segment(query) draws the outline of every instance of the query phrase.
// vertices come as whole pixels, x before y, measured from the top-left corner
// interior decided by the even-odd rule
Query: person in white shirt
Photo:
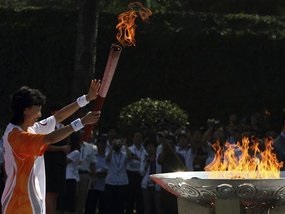
[[[96,213],[97,208],[98,210],[98,214],[103,214],[104,212],[104,201],[105,181],[107,173],[106,164],[106,154],[105,152],[107,143],[105,138],[103,136],[99,136],[96,141],[97,151],[95,155],[96,160],[95,169],[95,174],[93,178],[89,189],[87,198],[86,203],[85,210],[84,214],[92,214]]]
[[[140,168],[140,172],[143,177],[141,184],[143,198],[144,210],[144,214],[161,214],[160,190],[160,186],[156,184],[150,179],[149,175],[159,173],[161,172],[160,167],[157,162],[156,151],[156,139],[151,137],[147,137],[145,141],[144,145],[147,154],[144,157],[141,162]]]
[[[106,159],[106,164],[108,171],[105,182],[105,214],[124,214],[124,207],[128,191],[127,186],[129,182],[126,169],[127,169],[127,163],[130,158],[130,154],[127,149],[126,152],[121,149],[124,144],[121,139],[114,139],[112,143],[112,148],[109,152]]]
[[[189,140],[186,134],[182,133],[179,133],[177,137],[177,144],[175,148],[177,154],[180,154],[184,159],[185,164],[187,172],[188,171],[193,171],[193,161],[194,157],[192,153],[191,144],[190,146]]]
[[[80,160],[80,141],[81,141],[79,133],[75,133],[70,136],[70,142],[71,152],[68,154],[66,156],[67,163],[66,168],[66,180],[65,189],[64,193],[59,196],[58,200],[58,204],[57,208],[66,214],[69,213],[75,213],[76,209],[75,210],[76,200],[76,192],[77,182],[79,181],[78,164]]]
[[[175,151],[175,147],[176,143],[175,138],[172,134],[167,134],[169,135],[161,135],[162,150],[159,154],[157,160],[158,158],[158,162],[161,166],[161,171],[162,173],[166,173],[185,170],[185,165],[183,156]],[[165,214],[178,214],[177,203],[177,199],[174,195],[163,189],[162,190],[160,194],[161,194],[162,213]]]
[[[78,166],[78,170],[80,179],[78,183],[77,193],[76,208],[76,214],[80,214],[84,213],[84,209],[86,204],[86,201],[91,180],[92,177],[94,177],[95,173],[96,156],[97,150],[96,146],[90,142],[81,141],[80,156],[80,163]]]
[[[110,128],[107,133],[107,143],[105,151],[106,155],[108,154],[110,149],[112,149],[112,145],[113,139],[117,138],[118,134],[116,129],[114,128]]]
[[[66,139],[54,144],[48,146],[46,151],[44,154],[45,165],[46,181],[46,210],[47,214],[54,214],[56,210],[57,202],[58,197],[60,193],[64,191],[65,184],[66,180],[65,176],[66,172],[66,156],[70,151],[70,147],[67,143]],[[55,103],[51,108],[51,115],[55,115],[61,108],[59,104]],[[61,123],[56,123],[55,130],[62,128],[64,125]]]
[[[46,214],[53,214],[56,212],[57,200],[59,193],[64,190],[65,180],[66,156],[66,154],[70,152],[70,148],[69,147],[64,140],[52,145],[48,145],[47,149],[44,155],[45,164],[46,182]],[[58,103],[54,103],[51,107],[51,114],[56,116],[60,113],[64,112],[63,116],[69,116],[66,112],[67,110],[70,111],[71,107],[70,105],[62,108]],[[61,129],[64,125],[60,122],[64,122],[64,118],[62,118],[62,121],[58,120],[56,122],[55,129]],[[90,92],[86,95],[82,96],[83,97],[78,98],[78,105],[82,107],[82,101],[84,101],[84,97],[89,96],[90,96]],[[97,83],[97,89],[100,85],[100,81],[92,81],[90,87],[89,92]],[[94,91],[93,94],[97,95],[97,91]],[[68,113],[71,114],[72,112]]]
[[[140,164],[141,160],[145,157],[146,152],[143,145],[143,136],[141,132],[137,131],[133,133],[133,143],[131,146],[127,147],[131,154],[131,158],[127,166],[127,171],[129,180],[128,191],[129,192],[128,197],[126,211],[127,214],[133,214],[133,210],[135,209],[137,214],[143,214],[143,207],[142,198],[141,185],[142,177],[140,173]]]

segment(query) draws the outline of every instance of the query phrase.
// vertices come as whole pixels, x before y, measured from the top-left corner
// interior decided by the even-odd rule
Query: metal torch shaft
[[[101,83],[101,86],[99,90],[98,96],[95,101],[92,111],[101,111],[104,102],[111,83],[114,73],[116,69],[119,58],[122,50],[121,46],[116,44],[112,44],[110,50],[107,62],[103,76]],[[83,140],[88,141],[90,140],[91,136],[91,132],[94,128],[94,124],[90,125],[85,125]]]

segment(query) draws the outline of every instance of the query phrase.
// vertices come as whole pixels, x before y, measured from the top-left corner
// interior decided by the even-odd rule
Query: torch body
[[[101,83],[101,86],[99,90],[98,95],[95,101],[93,106],[92,111],[101,111],[102,108],[108,91],[115,72],[120,55],[122,50],[121,46],[116,44],[112,44],[110,50],[108,57],[107,63],[105,69]],[[89,142],[91,138],[91,133],[94,128],[94,125],[87,125],[86,127],[85,125],[83,140]]]

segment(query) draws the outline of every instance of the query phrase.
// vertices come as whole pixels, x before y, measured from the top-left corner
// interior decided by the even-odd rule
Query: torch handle
[[[122,50],[122,47],[118,45],[114,44],[112,44],[109,54],[108,58],[100,88],[98,94],[97,98],[96,98],[94,107],[93,107],[92,111],[101,111],[104,101],[110,86],[116,67]],[[94,127],[94,125],[86,125],[84,131],[83,140],[88,142],[90,141],[91,133]]]
[[[99,111],[103,108],[102,107],[105,100],[105,97],[103,97],[99,95],[98,95],[95,101],[93,111]]]
[[[86,125],[84,129],[84,133],[83,138],[84,141],[89,142],[89,141],[91,137],[91,133],[95,126],[95,124],[88,124],[90,125]],[[103,97],[99,95],[98,95],[94,103],[94,107],[93,107],[92,111],[100,111],[102,108],[103,104],[105,100],[105,97]]]

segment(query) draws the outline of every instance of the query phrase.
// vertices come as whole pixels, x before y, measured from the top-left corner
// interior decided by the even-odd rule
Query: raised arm
[[[69,117],[74,113],[81,107],[83,107],[89,103],[91,101],[96,99],[98,94],[98,91],[100,87],[100,80],[98,80],[94,79],[96,80],[91,80],[91,81],[88,93],[87,94],[80,97],[75,101],[68,105],[64,107],[54,114],[54,116],[57,122],[59,123],[63,121]]]
[[[52,144],[60,141],[64,139],[70,135],[70,134],[83,128],[85,125],[97,123],[100,117],[100,113],[99,111],[96,111],[92,112],[88,112],[83,118],[75,120],[68,125],[54,131],[46,135],[45,134],[44,141],[47,144]]]

